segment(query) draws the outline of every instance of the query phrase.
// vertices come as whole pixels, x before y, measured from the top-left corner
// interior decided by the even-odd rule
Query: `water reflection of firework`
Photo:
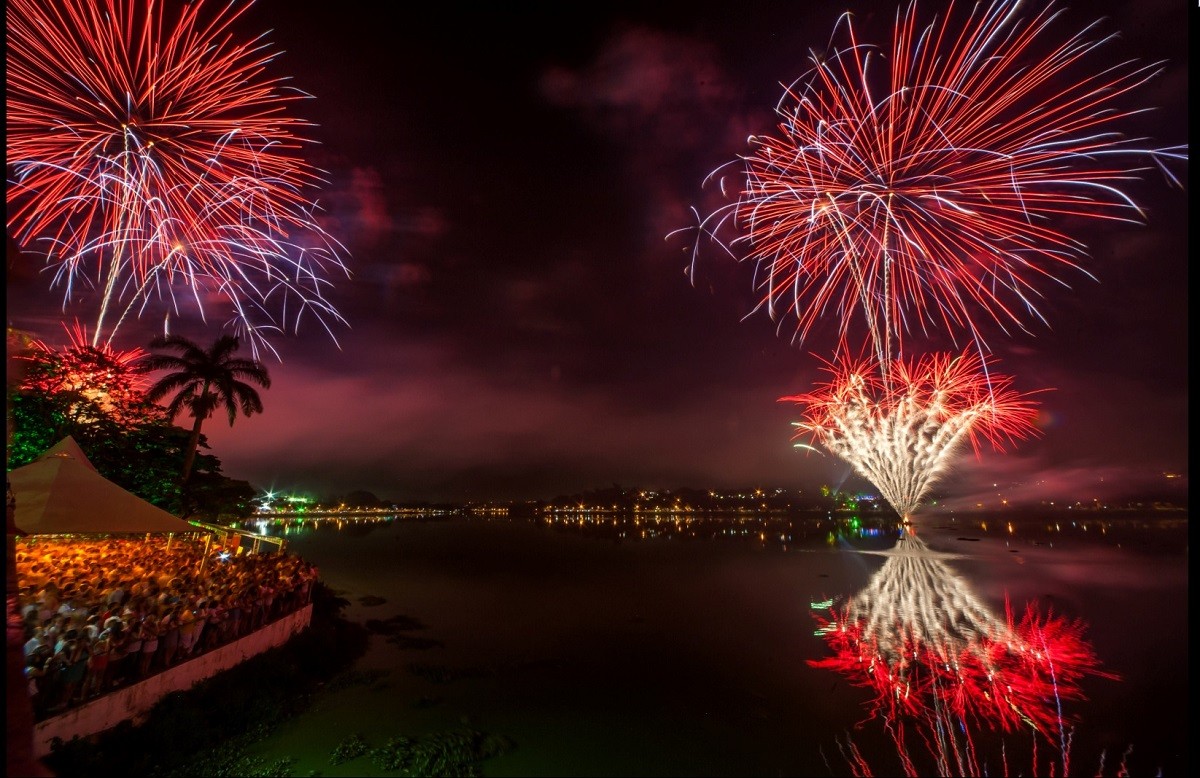
[[[934,552],[910,532],[905,532],[869,585],[840,607],[829,607],[827,615],[817,614],[820,631],[834,655],[809,664],[839,671],[854,684],[871,689],[870,718],[881,718],[908,775],[921,773],[914,744],[932,759],[938,775],[984,775],[977,738],[984,733],[1029,731],[1034,741],[1034,761],[1038,740],[1052,748],[1063,775],[1069,774],[1071,719],[1063,710],[1063,702],[1083,698],[1079,683],[1086,675],[1101,675],[1098,658],[1083,637],[1084,624],[1028,606],[1018,620],[1009,607],[1002,620],[972,593],[969,585],[944,562],[950,556]],[[860,753],[852,760],[859,776],[870,772]]]
[[[343,270],[340,245],[317,224],[306,190],[320,182],[318,172],[304,163],[296,130],[307,123],[287,116],[290,105],[304,95],[262,75],[272,56],[261,39],[238,44],[230,30],[247,6],[226,5],[209,14],[203,1],[175,6],[153,0],[66,0],[50,3],[15,0],[7,5],[6,160],[15,177],[8,188],[9,226],[27,247],[44,249],[69,302],[84,285],[95,285],[100,296],[92,346],[110,339],[125,318],[160,300],[172,312],[189,303],[201,313],[216,300],[228,307],[230,319],[257,352],[269,332],[296,325],[300,316],[313,316],[325,325],[342,319],[324,297],[326,270]]]
[[[872,361],[839,360],[827,368],[834,378],[806,394],[780,398],[805,406],[803,421],[796,423],[798,437],[809,437],[849,463],[859,474],[870,480],[898,513],[906,518],[914,511],[964,442],[969,441],[978,452],[981,437],[999,449],[1007,442],[1035,434],[1036,404],[1029,396],[1012,390],[1010,378],[987,373],[983,359],[971,352],[961,355],[933,354],[911,362],[894,360],[887,379]]]

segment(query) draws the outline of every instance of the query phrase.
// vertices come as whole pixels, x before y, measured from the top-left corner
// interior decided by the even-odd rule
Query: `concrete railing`
[[[82,738],[111,729],[127,718],[138,724],[160,699],[171,692],[187,690],[199,682],[230,668],[249,658],[281,645],[309,626],[313,607],[309,605],[278,619],[243,637],[179,664],[139,682],[108,693],[36,724],[34,730],[34,751],[38,758],[49,754],[54,737],[66,742],[77,736]]]

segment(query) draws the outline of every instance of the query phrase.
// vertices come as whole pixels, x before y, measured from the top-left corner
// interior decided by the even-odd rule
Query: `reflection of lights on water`
[[[624,530],[631,530],[629,537],[648,540],[680,538],[693,539],[753,539],[762,544],[786,552],[792,543],[805,538],[822,539],[830,544],[855,539],[893,536],[900,528],[893,520],[863,519],[857,515],[841,516],[827,520],[797,516],[742,512],[707,515],[658,515],[634,512],[617,516],[597,516],[590,512],[564,510],[545,514],[533,520],[547,526],[614,538],[626,537]]]
[[[1089,643],[1083,639],[1084,624],[1028,606],[1019,620],[1008,606],[999,618],[944,561],[953,556],[932,551],[915,536],[905,534],[893,549],[879,553],[887,559],[866,585],[842,607],[834,608],[831,600],[809,604],[817,623],[815,635],[826,640],[833,655],[807,663],[844,673],[853,684],[873,689],[873,698],[866,703],[871,715],[883,720],[903,760],[912,766],[911,744],[922,743],[939,765],[939,774],[981,774],[974,739],[980,731],[1011,732],[1029,724],[1060,748],[1062,774],[1069,774],[1069,718],[1064,715],[1062,701],[1083,698],[1078,683],[1085,675],[1105,675]]]

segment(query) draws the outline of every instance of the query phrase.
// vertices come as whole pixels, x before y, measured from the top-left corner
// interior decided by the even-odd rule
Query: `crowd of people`
[[[150,536],[132,538],[112,536],[102,538],[31,536],[19,539],[16,551],[19,605],[25,628],[26,675],[36,717],[39,721],[114,689],[140,680],[243,636],[307,604],[319,570],[296,555],[284,553],[246,553],[246,547],[213,544],[204,536]]]

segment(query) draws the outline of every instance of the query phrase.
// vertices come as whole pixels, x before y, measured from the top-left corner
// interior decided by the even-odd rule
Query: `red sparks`
[[[1186,158],[1185,148],[1148,149],[1119,131],[1122,120],[1139,111],[1123,107],[1121,101],[1158,73],[1158,65],[1095,63],[1092,56],[1105,42],[1087,39],[1091,27],[1056,44],[1049,35],[1058,12],[1047,5],[1021,18],[1023,6],[1000,1],[974,7],[962,22],[953,3],[934,22],[920,26],[915,1],[898,14],[888,49],[860,42],[849,14],[842,18],[842,44],[825,56],[813,54],[810,72],[787,88],[776,110],[780,121],[775,134],[752,137],[740,200],[712,214],[702,227],[712,235],[732,216],[749,259],[757,264],[763,305],[772,313],[788,307],[798,320],[797,339],[804,340],[821,317],[836,315],[844,342],[854,321],[861,320],[881,361],[903,352],[901,340],[911,332],[943,327],[983,345],[982,320],[1025,330],[1028,320],[1041,318],[1036,305],[1043,286],[1060,281],[1064,271],[1082,271],[1087,247],[1062,226],[1068,219],[1141,221],[1142,211],[1122,189],[1150,167]]]
[[[1011,388],[1012,378],[986,371],[988,361],[970,350],[961,354],[933,353],[914,360],[897,359],[890,362],[886,372],[871,359],[840,358],[826,365],[831,379],[807,393],[779,398],[781,402],[793,402],[805,407],[802,423],[797,424],[797,437],[811,436],[816,442],[829,443],[836,438],[845,439],[852,427],[881,431],[898,426],[918,432],[931,425],[959,426],[978,452],[981,437],[1001,451],[1005,444],[1036,435],[1037,402]]]
[[[1086,625],[1027,606],[1019,624],[1013,624],[1010,613],[1007,632],[930,645],[917,638],[919,631],[897,626],[897,633],[905,635],[904,643],[883,648],[878,639],[866,636],[863,623],[853,618],[850,603],[827,618],[815,616],[833,655],[807,663],[839,672],[855,685],[873,690],[867,705],[870,718],[881,717],[895,737],[903,737],[905,722],[912,724],[931,752],[942,751],[934,731],[947,726],[964,734],[960,757],[973,764],[971,731],[1013,732],[1029,726],[1054,743],[1071,722],[1061,710],[1061,702],[1083,698],[1079,683],[1087,675],[1116,677],[1100,670],[1099,660],[1083,635]],[[902,757],[907,758],[908,743],[897,742]]]
[[[77,323],[72,327],[65,327],[69,343],[61,347],[52,346],[41,340],[33,341],[31,351],[22,357],[30,364],[21,377],[22,389],[35,389],[45,395],[64,393],[73,394],[92,402],[118,419],[125,418],[132,405],[141,405],[148,380],[138,364],[148,353],[143,349],[119,350],[106,343],[92,346],[85,329]]]
[[[308,123],[287,115],[292,103],[308,96],[284,88],[284,79],[263,77],[272,56],[261,39],[237,43],[232,28],[248,6],[229,4],[208,15],[203,1],[169,5],[178,18],[170,18],[159,0],[64,0],[55,3],[15,0],[6,9],[7,163],[17,175],[8,188],[9,226],[22,244],[43,247],[69,297],[76,281],[85,278],[102,290],[93,346],[110,337],[125,316],[160,298],[174,309],[189,298],[203,317],[206,303],[223,300],[233,321],[255,345],[264,343],[263,332],[283,328],[267,302],[296,317],[307,312],[325,323],[342,319],[324,297],[326,269],[344,269],[338,256],[341,246],[316,224],[306,190],[320,183],[319,174],[299,156],[305,142],[296,132]]]

